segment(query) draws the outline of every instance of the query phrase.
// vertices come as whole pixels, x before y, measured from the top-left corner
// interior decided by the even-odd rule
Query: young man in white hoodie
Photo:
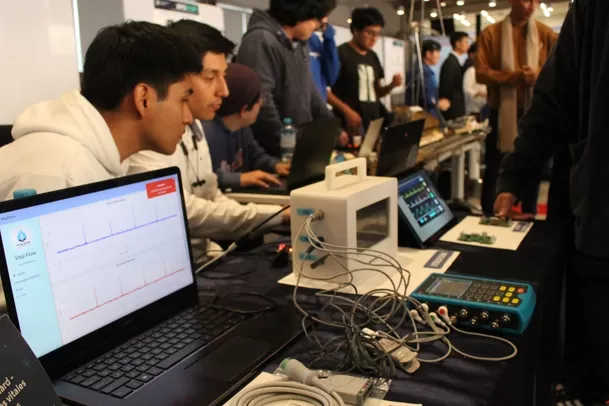
[[[222,103],[222,99],[229,95],[225,77],[228,68],[227,59],[236,45],[226,38],[216,29],[208,25],[189,20],[182,20],[170,25],[170,30],[188,39],[201,54],[203,68],[202,73],[193,79],[194,95],[187,101],[195,119],[193,123],[187,127],[179,147],[174,154],[169,156],[147,151],[136,154],[130,158],[129,173],[139,173],[172,166],[176,166],[180,168],[184,185],[185,200],[194,256],[197,262],[204,261],[208,252],[221,250],[219,246],[210,244],[209,238],[216,241],[235,240],[245,235],[261,222],[280,210],[280,206],[251,204],[243,205],[225,196],[219,189],[216,175],[213,170],[209,149],[200,121],[212,120]],[[268,226],[277,225],[281,222],[289,222],[290,216],[287,210],[280,216],[269,222]]]
[[[129,22],[105,28],[99,32],[86,53],[81,93],[76,90],[65,94],[57,100],[39,103],[27,109],[17,118],[12,131],[14,142],[0,149],[0,200],[12,199],[14,191],[21,189],[34,189],[39,193],[85,184],[125,175],[128,167],[124,161],[131,155],[142,150],[150,149],[165,154],[172,154],[180,141],[184,125],[193,122],[187,103],[188,98],[193,92],[190,76],[201,71],[201,60],[190,44],[178,35],[159,25],[143,22]]]

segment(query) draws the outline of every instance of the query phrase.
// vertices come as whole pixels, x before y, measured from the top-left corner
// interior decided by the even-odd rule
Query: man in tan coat
[[[547,59],[548,55],[558,36],[551,28],[536,20],[532,17],[539,0],[510,0],[511,12],[504,20],[486,28],[479,38],[476,65],[476,76],[477,82],[488,86],[488,102],[491,109],[490,122],[492,129],[486,140],[486,153],[485,157],[486,169],[482,194],[482,206],[485,214],[492,214],[496,195],[495,191],[500,165],[505,155],[513,150],[513,143],[516,137],[518,121],[530,105],[534,86],[540,71]],[[529,196],[523,197],[522,204],[523,213],[535,214],[538,190],[530,190]]]

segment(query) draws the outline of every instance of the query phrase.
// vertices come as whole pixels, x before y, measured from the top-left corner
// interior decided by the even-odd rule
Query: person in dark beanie
[[[206,138],[209,146],[213,170],[217,174],[219,186],[222,190],[246,187],[260,187],[267,188],[271,185],[281,183],[274,174],[278,174],[284,176],[288,174],[290,167],[289,163],[283,163],[277,158],[267,154],[257,142],[250,127],[257,119],[263,103],[262,90],[262,83],[259,76],[251,69],[243,65],[234,63],[228,66],[226,80],[230,95],[225,99],[214,120],[207,121],[202,123]]]
[[[290,118],[295,127],[322,118],[329,118],[333,117],[316,87],[310,72],[308,40],[327,20],[327,16],[336,6],[336,0],[270,0],[268,11],[255,10],[252,16],[238,52],[236,61],[253,69],[261,78],[265,102],[261,109],[259,118],[252,127],[257,140],[267,153],[277,157],[280,157],[280,133],[283,127],[283,119]]]

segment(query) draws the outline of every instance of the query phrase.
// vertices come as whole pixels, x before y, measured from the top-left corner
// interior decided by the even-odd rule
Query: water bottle
[[[282,162],[291,162],[293,155],[296,143],[296,131],[292,125],[292,121],[291,118],[284,118],[283,122],[284,126],[281,131],[280,136],[280,140],[281,158]]]

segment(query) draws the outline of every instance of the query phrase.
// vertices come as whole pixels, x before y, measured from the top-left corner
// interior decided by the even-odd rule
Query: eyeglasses
[[[382,34],[382,33],[379,29],[379,31],[369,29],[365,29],[361,31],[372,38],[379,38]]]

